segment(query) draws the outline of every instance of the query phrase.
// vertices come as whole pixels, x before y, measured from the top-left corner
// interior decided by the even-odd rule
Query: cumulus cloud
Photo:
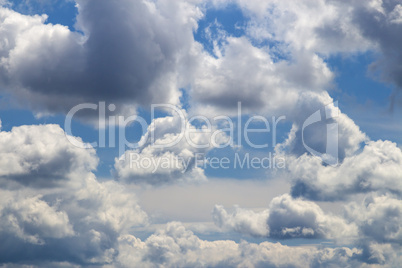
[[[219,130],[216,126],[210,125],[206,125],[197,128],[188,121],[187,114],[184,110],[178,110],[178,112],[173,112],[171,116],[163,117],[154,119],[141,139],[139,143],[139,148],[134,150],[128,150],[119,158],[115,158],[115,174],[118,179],[127,182],[155,184],[163,184],[173,182],[200,182],[206,180],[203,168],[200,167],[196,160],[202,161],[207,152],[213,148],[230,142],[230,138],[224,132]],[[201,159],[196,159],[199,153]]]
[[[370,70],[384,81],[395,84],[398,89],[402,87],[400,62],[402,53],[400,48],[402,27],[401,18],[402,10],[400,1],[396,0],[344,1],[340,0],[330,1],[323,0],[317,1],[289,1],[285,2],[276,0],[268,1],[248,1],[239,0],[233,1],[243,8],[245,14],[251,18],[245,30],[250,37],[262,43],[267,40],[287,43],[292,54],[298,51],[308,51],[328,56],[340,53],[348,54],[359,52],[374,51],[379,52],[379,58],[370,66]]]
[[[2,177],[0,195],[0,237],[3,242],[0,246],[0,263],[8,263],[17,260],[21,263],[31,262],[65,262],[73,264],[90,264],[111,262],[116,255],[117,239],[120,234],[126,234],[132,227],[147,224],[147,215],[139,206],[134,194],[120,184],[113,181],[99,182],[91,171],[95,169],[98,161],[94,149],[83,149],[76,147],[69,142],[63,130],[58,125],[33,125],[13,128],[10,132],[0,132],[1,165]]]
[[[396,243],[400,245],[402,244],[402,223],[401,219],[402,215],[402,204],[401,200],[388,194],[386,195],[371,195],[367,196],[361,205],[354,202],[347,205],[346,210],[346,216],[349,220],[354,222],[358,225],[361,239],[364,240],[368,239],[380,243]]]
[[[125,267],[136,264],[141,260],[141,266],[147,267],[160,266],[170,266],[217,267],[237,267],[241,266],[250,267],[323,267],[327,265],[351,265],[360,263],[352,258],[361,253],[358,249],[340,248],[329,248],[321,249],[313,247],[290,247],[275,243],[264,242],[260,244],[254,244],[243,241],[238,244],[233,241],[209,241],[201,240],[190,231],[186,230],[180,223],[173,222],[168,224],[164,230],[160,230],[143,242],[132,236],[125,236],[120,238],[120,242],[118,262]]]
[[[294,179],[291,191],[293,196],[302,196],[314,200],[339,200],[346,199],[358,193],[379,192],[390,192],[400,195],[402,187],[401,182],[401,168],[402,154],[401,150],[396,144],[389,141],[370,141],[364,147],[362,151],[350,156],[346,157],[340,165],[335,167],[324,165],[320,159],[306,154],[294,160],[289,159],[288,167]]]
[[[4,263],[12,262],[16,259],[23,263],[38,262],[67,262],[81,265],[90,264],[119,264],[123,266],[135,264],[149,266],[157,265],[176,266],[203,264],[205,266],[236,266],[241,265],[256,266],[261,265],[273,267],[291,265],[298,267],[339,263],[349,264],[374,263],[391,263],[397,261],[398,255],[394,253],[397,249],[391,244],[400,241],[399,210],[399,200],[388,197],[369,199],[365,205],[367,212],[356,205],[350,205],[346,219],[350,222],[323,212],[320,207],[312,202],[293,198],[287,195],[274,198],[267,211],[256,213],[237,208],[233,214],[229,213],[219,206],[215,208],[214,216],[219,225],[225,228],[256,236],[263,235],[275,238],[332,238],[349,237],[358,232],[369,239],[369,243],[362,242],[360,249],[338,248],[326,249],[291,247],[265,242],[258,245],[245,242],[238,244],[233,241],[203,241],[178,223],[168,224],[166,230],[159,230],[143,242],[130,234],[131,227],[146,224],[147,218],[130,192],[117,182],[98,182],[91,172],[91,163],[94,159],[90,149],[79,149],[68,143],[64,144],[61,140],[67,140],[58,126],[31,126],[28,132],[25,127],[16,128],[7,134],[13,133],[20,147],[31,144],[32,139],[42,140],[34,134],[41,130],[48,133],[45,140],[59,140],[53,144],[57,152],[58,146],[67,151],[69,146],[87,153],[93,157],[81,158],[82,167],[90,167],[82,170],[80,183],[71,184],[49,189],[41,189],[29,184],[19,184],[8,190],[2,190],[1,209],[2,226],[0,232],[3,241],[9,241],[2,246],[0,259]],[[46,159],[47,154],[39,154],[43,149],[39,146],[31,149],[40,158]],[[386,230],[386,232],[373,232],[378,228]],[[162,132],[155,135],[160,138],[165,136]],[[3,148],[8,143],[3,142]]]
[[[246,112],[252,113],[257,111],[269,114],[286,115],[297,102],[301,92],[306,91],[320,92],[324,89],[330,87],[333,75],[321,58],[313,54],[296,54],[293,61],[283,60],[275,61],[270,54],[270,47],[259,48],[252,45],[251,41],[245,37],[228,37],[220,49],[222,50],[221,55],[216,58],[204,52],[202,56],[192,85],[191,92],[194,110],[212,114],[226,113],[235,114],[238,101],[242,102],[242,106]]]
[[[222,228],[248,235],[268,237],[280,239],[299,238],[306,238],[349,239],[357,236],[357,229],[355,225],[347,223],[342,217],[324,213],[318,205],[313,202],[300,199],[293,199],[290,195],[286,194],[275,198],[271,202],[268,209],[261,212],[256,212],[236,207],[234,213],[229,213],[221,206],[216,206],[213,211],[213,216],[215,223]]]
[[[299,199],[294,199],[288,195],[283,195],[272,200],[269,210],[269,217],[267,221],[270,231],[270,236],[280,238],[304,237],[307,238],[334,238],[351,237],[356,235],[356,229],[353,224],[348,225],[342,218],[328,214],[325,214],[319,206],[312,202]]]
[[[252,49],[248,49],[248,60],[235,60],[247,54],[243,51],[237,57],[233,57],[229,51],[242,51],[231,49],[231,40],[226,46],[222,57],[218,57],[219,61],[207,60],[209,65],[219,76],[208,76],[208,78],[195,80],[194,86],[202,92],[200,100],[209,99],[209,106],[216,105],[226,107],[229,100],[243,98],[245,102],[250,100],[266,109],[288,104],[296,99],[294,90],[288,91],[286,100],[275,101],[276,97],[285,92],[284,88],[290,89],[291,82],[285,87],[274,78],[282,75],[286,77],[285,81],[295,81],[306,91],[319,88],[324,91],[330,89],[330,81],[334,74],[328,70],[325,62],[328,57],[341,54],[346,55],[354,55],[374,50],[378,59],[369,66],[370,74],[386,82],[394,84],[397,88],[401,88],[401,70],[400,63],[401,59],[400,38],[402,29],[401,16],[401,3],[397,0],[344,1],[338,0],[300,1],[245,1],[241,0],[227,1],[214,0],[214,6],[219,9],[224,9],[230,4],[238,5],[246,19],[244,29],[247,37],[253,44],[253,50],[259,50],[254,46],[261,47],[268,56],[260,57],[267,64],[263,65],[255,60],[255,54]],[[214,103],[213,98],[202,89],[203,84],[196,81],[204,81],[205,85],[212,80],[222,88],[228,87],[232,89],[242,87],[243,90],[229,90],[231,97],[221,103]],[[231,62],[230,57],[234,60],[236,68],[225,71],[225,62]],[[280,93],[272,94],[271,87],[281,88]],[[396,101],[400,94],[393,94],[392,98],[391,107]],[[270,71],[267,67],[271,60],[275,61]],[[245,82],[240,79],[252,77],[252,82]],[[242,72],[244,62],[250,62]],[[219,91],[214,90],[210,95],[215,96]],[[260,73],[264,73],[265,80],[261,78]],[[288,65],[288,68],[280,68],[281,65]],[[226,78],[230,81],[236,81],[224,83]],[[261,67],[254,69],[249,66]],[[252,96],[259,96],[253,100]],[[264,92],[270,95],[265,97]]]
[[[289,155],[300,156],[306,153],[318,156],[328,164],[336,165],[338,162],[342,162],[345,157],[352,155],[360,148],[363,142],[368,140],[367,136],[363,133],[353,120],[345,114],[341,112],[337,105],[327,92],[317,93],[306,92],[301,94],[297,102],[289,114],[288,119],[293,123],[287,139],[276,147],[277,153],[285,153]]]
[[[72,32],[66,26],[46,24],[46,16],[33,16],[23,15],[2,6],[0,10],[0,17],[2,22],[0,54],[2,59],[0,65],[1,72],[0,83],[3,90],[29,103],[31,107],[40,112],[66,112],[74,105],[84,102],[110,101],[120,104],[118,108],[122,113],[124,106],[146,105],[152,103],[168,103],[179,104],[180,84],[177,73],[182,66],[179,62],[186,61],[193,42],[193,31],[197,26],[196,22],[202,15],[199,9],[190,2],[180,1],[124,1],[117,5],[109,1],[77,1],[78,11],[76,28],[82,32]]]
[[[44,238],[61,238],[75,235],[69,220],[68,215],[63,211],[57,211],[57,208],[51,206],[41,199],[41,196],[35,196],[27,198],[22,198],[21,196],[15,195],[15,199],[9,200],[7,204],[1,204],[0,214],[1,224],[1,228],[0,233],[6,233],[11,236],[13,235],[29,243],[36,244],[44,244]]]
[[[250,21],[246,27],[246,31],[250,37],[261,42],[265,40],[274,40],[280,42],[284,42],[290,46],[291,50],[298,51],[310,51],[324,55],[328,55],[336,53],[346,53],[362,51],[372,48],[374,44],[365,38],[353,20],[353,5],[348,1],[328,1],[324,0],[314,1],[301,1],[293,0],[285,2],[276,0],[264,1],[250,1],[238,0],[234,1],[245,10],[245,14],[250,17]]]
[[[268,220],[269,211],[265,210],[261,212],[256,212],[251,210],[243,209],[237,206],[232,213],[227,212],[224,207],[220,205],[216,205],[213,210],[212,214],[215,224],[219,227],[224,229],[254,236],[267,236],[269,231],[268,232],[267,218]]]
[[[98,163],[98,159],[94,149],[90,148],[86,149],[82,149],[74,146],[70,143],[62,129],[57,125],[33,125],[27,126],[14,127],[10,132],[0,131],[0,179],[18,182],[24,185],[30,185],[40,187],[51,187],[75,177],[76,178],[95,169]],[[84,145],[81,139],[76,137],[70,137],[75,139],[79,144]]]

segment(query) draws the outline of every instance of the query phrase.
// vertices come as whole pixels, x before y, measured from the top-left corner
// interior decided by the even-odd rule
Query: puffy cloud
[[[350,237],[356,235],[356,229],[354,225],[348,225],[342,218],[328,214],[325,214],[319,206],[312,202],[299,199],[294,199],[288,195],[283,195],[273,199],[270,205],[268,223],[271,237],[284,238],[300,237],[313,238],[337,238]]]
[[[201,161],[207,152],[213,148],[230,141],[227,135],[212,125],[206,125],[197,128],[188,121],[187,115],[184,110],[179,110],[179,112],[175,112],[170,116],[154,119],[147,131],[141,139],[139,143],[139,148],[134,150],[127,150],[119,159],[115,158],[115,171],[117,179],[127,182],[157,184],[188,181],[199,182],[206,180],[203,169],[199,166],[196,159],[198,154]]]
[[[285,2],[276,0],[266,1],[248,1],[238,0],[234,2],[239,5],[250,19],[246,31],[250,37],[260,42],[271,41],[283,42],[289,46],[291,53],[298,51],[308,51],[320,54],[329,55],[340,53],[348,53],[365,52],[369,50],[380,51],[381,57],[369,67],[375,72],[380,71],[382,79],[395,84],[398,88],[402,87],[400,62],[402,53],[400,48],[402,27],[401,18],[402,10],[400,1],[396,0],[345,1],[340,0],[300,1],[289,1]]]
[[[354,154],[357,150],[361,148],[361,144],[368,139],[365,134],[361,132],[359,128],[352,119],[340,111],[337,105],[327,92],[319,94],[310,92],[306,92],[301,94],[296,105],[292,109],[288,118],[293,123],[291,131],[289,132],[287,140],[278,145],[276,149],[278,153],[285,153],[289,155],[289,160],[291,160],[291,155],[297,156],[301,156],[306,153],[309,153],[319,157],[328,164],[335,165],[346,157]]]
[[[373,44],[365,38],[353,20],[353,5],[345,1],[328,1],[324,0],[314,1],[301,1],[293,0],[286,2],[275,0],[261,2],[257,1],[249,1],[237,0],[236,2],[243,8],[251,19],[246,28],[248,34],[253,38],[259,41],[270,40],[287,43],[293,49],[297,51],[311,51],[316,53],[328,55],[341,52],[353,52],[364,51],[373,47]]]
[[[389,194],[381,195],[377,194],[370,194],[360,203],[353,202],[345,205],[345,218],[349,221],[357,225],[359,234],[355,243],[362,249],[362,253],[358,258],[363,261],[370,264],[378,264],[393,267],[397,267],[401,261],[402,241],[402,226],[401,222],[402,212],[402,203],[399,197]]]
[[[265,210],[261,212],[256,212],[249,210],[243,209],[237,206],[235,208],[233,213],[229,213],[220,205],[216,205],[214,208],[212,213],[215,224],[219,227],[224,229],[254,236],[267,236],[269,232],[267,222],[269,211]]]
[[[1,212],[1,223],[0,236],[2,241],[0,259],[1,263],[15,262],[17,259],[19,263],[40,263],[48,261],[66,262],[72,264],[86,265],[111,263],[118,254],[118,237],[128,233],[133,227],[147,225],[147,215],[138,205],[134,194],[115,182],[108,182],[100,183],[93,178],[84,178],[80,187],[70,187],[66,186],[60,189],[42,190],[18,189],[22,194],[17,194],[15,190],[10,193],[2,191],[2,195],[9,194],[9,198],[3,198],[0,202]],[[42,192],[42,196],[33,196],[38,192]]]
[[[85,149],[78,148],[71,144],[63,130],[57,125],[33,125],[27,126],[14,127],[10,132],[4,131],[0,132],[0,178],[18,182],[24,185],[30,185],[40,187],[51,187],[88,173],[96,168],[98,161],[95,150],[91,148]],[[79,144],[84,145],[80,138],[69,137],[76,140]]]
[[[324,165],[320,159],[313,156],[305,155],[293,160],[288,157],[288,167],[294,180],[291,191],[293,196],[302,196],[314,200],[340,200],[345,199],[357,193],[374,192],[378,191],[383,192],[391,192],[400,195],[402,190],[401,178],[402,170],[402,153],[400,148],[396,144],[389,141],[370,141],[364,147],[362,151],[350,156],[346,157],[339,166],[334,166]]]
[[[400,63],[401,59],[400,38],[402,29],[401,16],[401,2],[396,0],[344,1],[340,0],[298,1],[245,1],[241,0],[227,1],[214,0],[215,8],[224,9],[229,4],[236,4],[242,11],[247,20],[244,28],[247,37],[254,44],[253,48],[267,46],[263,51],[271,57],[259,58],[264,59],[265,65],[255,60],[255,54],[252,49],[248,49],[248,58],[244,60],[234,61],[233,67],[225,71],[224,62],[232,62],[229,58],[237,59],[230,54],[231,48],[229,40],[223,57],[218,57],[221,61],[208,60],[211,69],[215,71],[219,76],[208,75],[208,78],[198,79],[206,85],[212,80],[222,88],[228,87],[231,98],[217,104],[218,99],[210,98],[220,92],[215,90],[208,94],[202,88],[203,84],[196,81],[193,86],[200,88],[200,100],[206,99],[205,103],[209,106],[217,105],[225,107],[228,101],[234,102],[242,97],[245,103],[251,100],[262,108],[268,109],[287,104],[296,99],[294,90],[288,90],[286,100],[275,98],[285,92],[283,84],[278,83],[283,75],[286,81],[300,80],[300,86],[306,86],[303,91],[308,91],[320,85],[322,90],[329,90],[328,83],[333,75],[325,64],[325,58],[340,54],[351,55],[373,51],[378,58],[370,67],[371,74],[380,78],[401,88],[401,70]],[[291,68],[280,68],[276,71],[266,71],[272,58],[278,68],[281,64],[288,64]],[[392,100],[391,104],[400,103],[400,93],[392,94]],[[275,88],[282,89],[274,95],[269,89],[271,85]],[[240,52],[237,58],[247,55],[244,51],[231,49]],[[246,69],[242,71],[243,62],[249,62]],[[260,77],[260,73],[264,73],[265,80]],[[253,69],[249,66],[261,66]],[[234,90],[242,86],[243,90]],[[230,82],[225,83],[226,76]],[[248,77],[245,82],[241,79]],[[265,86],[259,88],[260,83]],[[263,92],[267,92],[267,98]]]
[[[3,242],[0,246],[0,262],[5,263],[18,261],[19,263],[48,262],[65,262],[73,264],[108,263],[117,255],[118,235],[126,234],[132,227],[147,224],[147,215],[139,206],[133,193],[120,184],[113,181],[99,182],[91,171],[96,167],[98,161],[94,149],[81,149],[71,144],[63,130],[58,125],[33,125],[13,128],[10,132],[0,132],[1,165],[2,177],[0,195],[0,237]]]
[[[68,215],[63,211],[57,211],[56,207],[49,206],[45,201],[41,200],[41,196],[36,196],[24,198],[15,194],[14,199],[9,200],[7,204],[0,204],[0,214],[1,224],[0,233],[9,235],[13,235],[29,243],[36,244],[45,244],[43,238],[61,238],[75,235],[73,229],[69,221]]]
[[[209,241],[201,240],[190,231],[186,230],[180,223],[168,223],[165,230],[159,231],[143,242],[132,236],[125,236],[120,238],[120,243],[118,261],[122,266],[126,267],[138,264],[144,267],[165,266],[170,266],[217,267],[237,267],[241,266],[248,267],[322,267],[328,265],[343,265],[352,264],[358,265],[357,261],[353,260],[354,255],[362,253],[359,250],[346,248],[325,248],[321,249],[313,247],[292,247],[284,246],[279,243],[274,243],[264,242],[260,244],[254,244],[243,241],[238,244],[232,241]]]
[[[76,27],[81,32],[72,32],[66,26],[45,24],[46,16],[27,16],[3,7],[0,8],[0,18],[2,22],[0,48],[0,84],[7,92],[28,102],[38,112],[65,112],[77,104],[85,102],[94,102],[107,100],[119,104],[120,113],[130,105],[146,105],[152,103],[179,103],[181,81],[177,74],[182,65],[181,62],[187,60],[193,41],[193,31],[197,26],[196,21],[203,15],[197,6],[185,1],[124,1],[117,5],[109,1],[77,0],[78,11]]]
[[[259,48],[252,45],[251,41],[244,37],[228,37],[220,49],[222,53],[217,58],[203,53],[197,70],[195,74],[191,90],[193,105],[192,109],[196,112],[201,112],[209,114],[235,114],[238,102],[242,102],[242,106],[246,112],[260,112],[271,114],[287,115],[298,100],[301,92],[306,91],[320,92],[331,85],[333,75],[321,58],[313,54],[297,54],[292,61],[284,60],[276,61],[272,58],[270,48],[266,47]]]
[[[402,259],[400,253],[402,249],[400,246],[395,246],[395,244],[381,243],[370,242],[362,245],[363,249],[362,254],[358,258],[368,264],[389,267],[398,267],[400,264]]]
[[[352,203],[348,204],[346,208],[346,216],[349,220],[354,222],[358,225],[361,239],[364,240],[368,239],[373,240],[378,243],[396,243],[402,245],[402,203],[400,199],[395,198],[390,195],[376,196],[371,195],[366,197],[362,204]]]
[[[89,265],[93,264],[130,266],[134,265],[149,266],[161,265],[170,266],[189,266],[193,265],[212,266],[292,266],[299,267],[338,264],[361,264],[360,261],[368,262],[389,263],[398,258],[386,244],[377,244],[369,243],[363,250],[346,248],[320,249],[312,247],[291,247],[265,242],[257,245],[245,242],[238,244],[233,241],[204,241],[177,223],[168,224],[165,230],[159,230],[143,242],[130,234],[133,227],[147,223],[147,216],[138,205],[132,193],[117,181],[98,182],[91,171],[94,159],[91,149],[79,149],[68,142],[66,136],[58,126],[48,125],[15,128],[6,134],[11,135],[20,148],[30,145],[32,141],[43,142],[37,134],[41,130],[42,138],[49,142],[50,152],[70,149],[78,155],[74,158],[79,159],[78,151],[87,156],[80,159],[81,169],[81,179],[77,180],[77,174],[67,176],[66,180],[75,180],[73,184],[65,183],[62,187],[44,188],[28,184],[16,184],[8,190],[3,190],[0,198],[1,224],[0,236],[4,242],[1,246],[0,262],[5,263],[12,263],[17,260],[21,263]],[[379,200],[376,204],[389,204],[390,210],[368,205],[369,217],[355,213],[350,207],[350,224],[346,224],[342,219],[325,213],[314,203],[284,195],[273,200],[268,210],[259,214],[240,209],[233,214],[228,214],[222,207],[217,207],[215,217],[219,216],[223,226],[233,230],[259,235],[265,235],[268,228],[272,237],[309,237],[328,238],[346,236],[355,233],[354,221],[358,224],[359,232],[371,234],[371,240],[375,241],[383,238],[392,243],[399,240],[398,218],[395,217],[399,203],[395,201]],[[391,216],[384,228],[391,231],[382,237],[371,231],[381,225],[377,214]],[[38,163],[45,163],[49,155],[37,153],[45,151],[38,145],[36,154]],[[154,135],[162,139],[165,134],[161,132]],[[49,167],[48,174],[54,174]],[[28,169],[26,175],[34,172]],[[3,148],[9,143],[3,142]]]
[[[243,234],[255,236],[263,236],[281,239],[296,238],[309,238],[348,239],[357,236],[357,227],[353,224],[348,224],[345,220],[338,216],[324,213],[322,209],[316,204],[312,202],[293,198],[290,195],[287,194],[274,198],[271,202],[268,209],[258,213],[236,207],[234,212],[229,214],[222,206],[216,206],[213,211],[213,217],[215,222],[218,226],[228,230],[235,231]]]

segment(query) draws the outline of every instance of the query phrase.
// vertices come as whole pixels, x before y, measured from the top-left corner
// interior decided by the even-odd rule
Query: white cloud
[[[402,153],[400,148],[396,144],[389,141],[370,141],[364,147],[362,151],[350,156],[346,157],[340,165],[335,167],[323,165],[320,159],[313,156],[305,155],[293,160],[288,157],[288,167],[294,179],[292,190],[292,196],[303,196],[315,200],[324,200],[345,199],[358,193],[373,192],[392,192],[400,195],[402,191],[401,177],[402,171]]]
[[[351,53],[352,52],[364,51],[374,46],[365,38],[353,21],[353,6],[350,2],[318,0],[320,1],[289,1],[285,2],[276,0],[260,2],[258,1],[248,1],[238,0],[237,3],[247,11],[246,14],[250,16],[251,20],[248,26],[247,31],[251,37],[261,41],[265,40],[264,35],[271,37],[267,40],[275,40],[281,42],[286,42],[293,49],[297,51],[309,51],[328,55],[341,52]]]
[[[1,221],[0,233],[6,233],[11,236],[14,235],[23,240],[29,243],[38,244],[44,244],[44,238],[61,238],[75,235],[69,220],[68,215],[63,211],[58,211],[57,207],[51,206],[41,199],[41,196],[36,196],[25,198],[15,193],[14,199],[9,200],[7,204],[0,204],[0,223]]]
[[[147,132],[142,137],[139,143],[140,147],[134,150],[127,150],[119,159],[115,158],[115,165],[116,177],[120,180],[127,182],[155,184],[163,184],[173,182],[198,182],[207,181],[203,170],[196,162],[196,156],[200,153],[202,160],[206,153],[215,147],[228,142],[229,138],[225,133],[218,130],[216,126],[210,125],[197,128],[188,121],[186,112],[183,109],[180,114],[175,112],[170,116],[154,119],[148,128]]]
[[[94,148],[81,149],[74,146],[69,142],[63,130],[57,125],[33,125],[27,126],[14,127],[10,132],[4,131],[0,132],[0,178],[18,182],[24,185],[31,185],[41,187],[52,187],[73,178],[84,176],[96,168],[98,161]],[[79,143],[83,144],[80,138],[75,138]]]
[[[257,48],[246,37],[228,37],[222,48],[222,56],[215,58],[204,52],[200,55],[200,65],[194,76],[191,92],[194,113],[201,113],[210,115],[227,114],[236,115],[237,102],[241,101],[244,112],[254,113],[256,112],[274,115],[288,115],[298,101],[301,92],[308,91],[319,92],[330,87],[333,75],[321,58],[311,53],[294,55],[293,61],[281,60],[276,62],[271,58],[269,47]]]
[[[126,234],[135,226],[147,225],[147,215],[139,206],[134,194],[118,183],[113,181],[99,182],[91,171],[95,169],[98,161],[94,149],[81,149],[74,146],[69,142],[63,130],[57,125],[17,126],[9,132],[0,132],[1,169],[0,212],[0,239],[5,242],[0,245],[0,259],[2,263],[14,262],[16,258],[22,262],[59,261],[80,264],[111,262],[116,254],[117,238],[120,234]]]
[[[363,240],[368,239],[373,240],[378,243],[396,243],[402,245],[402,204],[401,200],[388,194],[383,196],[369,195],[362,204],[352,203],[348,204],[346,208],[346,218],[354,222],[358,225],[360,234],[359,238]]]
[[[349,225],[342,218],[328,214],[325,214],[319,206],[312,202],[299,199],[294,199],[288,195],[283,195],[273,199],[269,208],[269,217],[267,221],[269,226],[271,237],[286,238],[296,237],[317,238],[341,238],[354,236],[356,233],[356,228],[353,224]]]
[[[186,230],[180,223],[168,223],[165,229],[156,233],[143,242],[132,236],[125,236],[120,238],[120,242],[118,262],[123,266],[131,266],[139,263],[142,267],[168,266],[219,267],[305,267],[317,265],[335,265],[359,264],[351,258],[356,254],[360,254],[360,250],[345,248],[329,248],[321,249],[313,247],[292,247],[284,246],[279,243],[274,243],[264,242],[260,244],[256,244],[248,243],[244,241],[238,244],[230,240],[224,241],[209,241],[201,240],[190,231]]]
[[[268,209],[260,212],[256,212],[236,207],[233,213],[229,213],[221,206],[215,206],[213,213],[215,224],[222,228],[248,235],[268,237],[283,239],[294,238],[315,238],[338,239],[351,239],[357,235],[357,227],[353,224],[348,224],[345,220],[338,216],[324,213],[322,209],[316,204],[310,201],[299,199],[295,199],[287,194],[273,198]]]
[[[323,160],[328,164],[336,164],[343,161],[345,157],[353,155],[360,149],[363,142],[368,141],[366,134],[362,132],[352,119],[345,114],[341,112],[337,105],[327,92],[320,93],[304,92],[300,96],[296,105],[292,109],[287,119],[293,122],[292,128],[288,134],[288,138],[282,143],[277,145],[275,149],[278,154],[285,154],[288,161],[292,166],[293,157],[299,157],[305,154],[309,155],[313,154],[317,157]],[[313,118],[313,122],[308,121]]]
[[[216,205],[212,213],[215,224],[221,228],[228,230],[232,230],[238,232],[254,236],[267,236],[268,234],[267,217],[268,219],[268,209],[261,212],[255,212],[251,210],[247,210],[236,206],[233,212],[229,213],[220,205]]]

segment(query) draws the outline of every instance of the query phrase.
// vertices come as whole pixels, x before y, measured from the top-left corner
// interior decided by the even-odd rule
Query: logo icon
[[[315,156],[320,158],[325,163],[331,166],[337,166],[339,161],[338,156],[338,140],[339,136],[338,129],[338,123],[335,119],[339,116],[338,101],[327,105],[323,108],[316,111],[307,118],[304,122],[302,128],[302,139],[303,145],[308,152]],[[316,123],[326,123],[326,145],[325,152],[320,152],[312,148],[306,144],[304,132],[307,127],[312,125]],[[323,111],[325,115],[321,115]]]

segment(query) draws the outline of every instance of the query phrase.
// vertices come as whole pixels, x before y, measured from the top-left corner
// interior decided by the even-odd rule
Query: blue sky
[[[0,239],[7,242],[0,246],[0,263],[6,265],[130,267],[134,266],[267,267],[326,267],[331,264],[358,267],[374,264],[395,268],[402,259],[402,181],[401,120],[402,4],[399,0],[347,3],[343,1],[228,1],[152,0],[115,2],[104,0],[0,1],[0,196]],[[68,126],[68,118],[74,109],[72,124]],[[173,141],[178,141],[172,146],[159,146]],[[152,109],[155,104],[164,105],[162,109]]]

